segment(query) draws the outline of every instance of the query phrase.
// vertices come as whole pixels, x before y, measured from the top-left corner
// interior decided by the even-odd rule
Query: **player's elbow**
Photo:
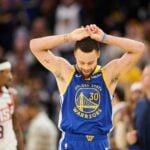
[[[36,44],[35,39],[31,39],[29,44],[31,52],[32,51],[33,52],[36,48]]]

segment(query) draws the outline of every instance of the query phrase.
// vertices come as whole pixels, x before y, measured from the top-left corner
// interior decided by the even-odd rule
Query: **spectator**
[[[142,83],[143,89],[145,93],[145,97],[141,100],[138,103],[135,110],[135,128],[136,130],[130,132],[127,137],[128,139],[129,144],[133,145],[134,144],[137,142],[137,144],[141,150],[149,150],[150,148],[150,144],[149,146],[150,140],[150,114],[149,116],[150,112],[150,65],[147,65],[144,69],[142,75]]]
[[[119,87],[118,85],[114,93],[113,104],[113,123],[114,127],[112,131],[111,130],[110,134],[111,150],[125,150],[127,149],[127,145],[126,134],[128,130],[129,130],[131,126],[130,127],[131,118],[129,114],[129,107],[127,102],[125,101],[126,99],[124,88],[120,85]]]
[[[57,139],[58,133],[57,129],[52,121],[52,120],[49,119],[46,113],[42,108],[39,102],[38,102],[34,100],[29,100],[24,107],[24,111],[26,114],[27,120],[30,121],[29,124],[27,132],[26,145],[26,150],[56,150],[57,148]]]
[[[16,103],[15,100],[15,96],[13,91],[8,89],[11,79],[12,79],[11,66],[10,62],[7,61],[3,59],[1,60],[0,61],[0,101],[0,150],[23,150],[23,140],[20,126],[19,125],[17,114],[17,110],[14,104]]]
[[[77,0],[61,0],[56,9],[55,19],[55,23],[54,34],[58,35],[59,34],[69,33],[70,32],[81,25],[80,20],[80,11],[81,7]],[[73,54],[73,50],[74,44],[72,43],[66,43],[56,48],[59,50],[61,56],[67,59],[69,62],[74,63],[75,63],[74,57]]]
[[[129,100],[130,106],[130,107],[132,111],[133,112],[136,106],[136,105],[140,99],[141,100],[144,96],[144,94],[141,82],[136,82],[132,84],[131,85],[130,92],[129,97],[130,95],[130,102]]]

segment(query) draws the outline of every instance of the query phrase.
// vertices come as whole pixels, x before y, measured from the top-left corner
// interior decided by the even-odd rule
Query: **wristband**
[[[103,43],[105,41],[106,37],[107,34],[105,33],[103,33],[103,35],[100,41],[101,42]]]

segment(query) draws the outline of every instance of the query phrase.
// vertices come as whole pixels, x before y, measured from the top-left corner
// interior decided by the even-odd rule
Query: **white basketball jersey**
[[[13,128],[12,119],[12,115],[14,112],[14,108],[13,101],[6,88],[5,89],[4,87],[3,92],[0,96],[0,150],[17,150],[17,142],[15,134]]]

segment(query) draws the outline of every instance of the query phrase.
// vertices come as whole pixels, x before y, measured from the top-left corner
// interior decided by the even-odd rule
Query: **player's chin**
[[[83,73],[84,78],[89,78],[91,75],[91,73]]]

